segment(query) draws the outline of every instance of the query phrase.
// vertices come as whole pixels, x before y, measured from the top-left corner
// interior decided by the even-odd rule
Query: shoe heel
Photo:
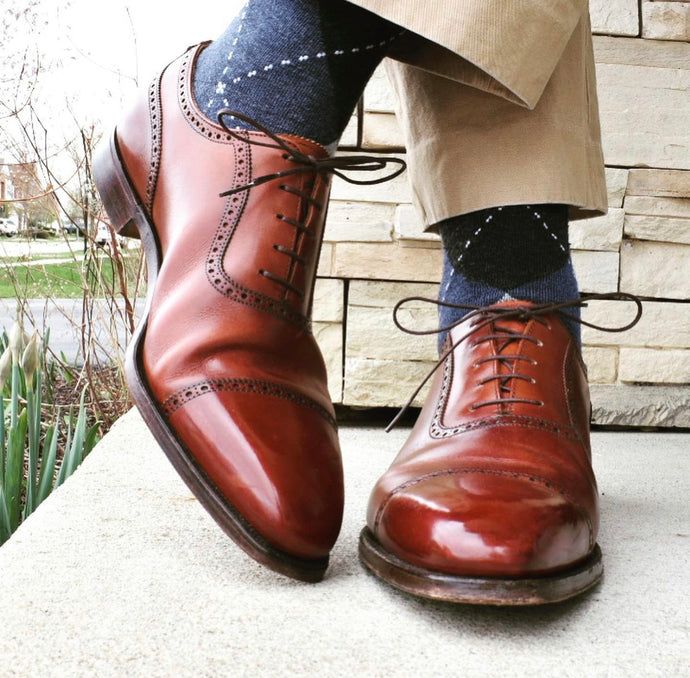
[[[147,218],[143,208],[139,202],[122,165],[118,153],[114,131],[107,145],[102,143],[94,155],[93,164],[93,176],[104,207],[110,220],[110,226],[119,234],[126,237],[140,238],[140,224],[145,222]]]

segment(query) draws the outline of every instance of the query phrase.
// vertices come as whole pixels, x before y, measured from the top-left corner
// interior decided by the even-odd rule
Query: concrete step
[[[195,678],[259,676],[395,677],[458,676],[690,676],[690,588],[688,574],[690,523],[690,434],[598,433],[594,435],[595,461],[602,492],[603,524],[600,542],[607,571],[602,585],[579,599],[559,605],[524,609],[479,608],[426,602],[395,591],[366,573],[358,562],[356,548],[369,490],[407,435],[404,429],[386,435],[379,429],[344,427],[341,433],[346,469],[347,497],[345,521],[326,581],[316,585],[301,584],[263,569],[236,548],[205,513],[170,466],[134,410],[121,419],[71,479],[48,499],[0,551],[0,611],[0,676]]]

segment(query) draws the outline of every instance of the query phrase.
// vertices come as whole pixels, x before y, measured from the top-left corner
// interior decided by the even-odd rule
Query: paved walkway
[[[28,315],[25,321],[25,330],[31,332],[35,326],[43,336],[47,327],[50,329],[50,347],[57,356],[64,355],[68,362],[74,364],[83,364],[83,355],[81,347],[83,327],[83,299],[58,298],[56,299],[28,299],[25,308]],[[118,311],[113,311],[113,306],[104,299],[96,299],[92,305],[91,325],[92,349],[98,357],[106,362],[112,362],[118,354],[124,355],[127,338],[124,328],[125,318],[124,304],[121,299],[116,301]],[[17,302],[13,299],[0,299],[0,332],[3,328],[9,331],[17,316]],[[141,298],[136,301],[135,313],[138,318],[143,311],[145,300]]]
[[[229,542],[177,477],[134,411],[122,418],[76,474],[38,510],[0,551],[1,586],[0,677],[174,677],[175,678],[293,676],[412,678],[467,676],[690,677],[690,502],[690,434],[595,433],[595,461],[603,497],[603,525],[601,539],[607,573],[601,586],[583,598],[556,606],[525,609],[476,608],[427,602],[396,592],[369,576],[357,562],[356,543],[370,486],[407,435],[404,429],[387,435],[378,430],[348,427],[341,431],[348,483],[345,522],[326,581],[316,585],[297,583],[260,568]]]

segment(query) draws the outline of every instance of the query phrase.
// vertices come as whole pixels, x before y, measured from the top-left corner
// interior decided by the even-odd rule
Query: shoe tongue
[[[516,318],[497,318],[493,324],[493,330],[502,335],[501,330],[507,331],[506,334],[513,332],[520,334],[524,333],[526,325],[533,319],[530,318],[526,319]],[[537,305],[533,302],[514,299],[508,299],[492,305],[490,308],[512,309],[519,308],[530,308]],[[504,340],[498,343],[506,342]],[[508,341],[509,344],[513,342]]]
[[[304,155],[311,156],[319,160],[334,155],[330,150],[317,142],[304,137],[288,134],[279,134],[277,136],[290,146],[295,148]]]
[[[496,303],[491,305],[491,308],[505,308],[532,307],[537,305],[533,302],[522,300],[515,299],[506,295],[506,297],[500,301]]]

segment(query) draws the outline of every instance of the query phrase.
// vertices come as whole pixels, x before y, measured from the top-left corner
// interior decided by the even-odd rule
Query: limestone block
[[[413,296],[435,299],[438,292],[438,284],[420,283],[352,280],[349,286],[348,304],[349,308],[356,306],[368,308],[386,308],[392,310],[400,299]],[[421,301],[415,301],[407,303],[405,308],[414,309],[429,309],[431,304]]]
[[[331,242],[346,241],[350,242],[365,241],[388,242],[392,241],[393,222],[395,217],[395,206],[391,204],[330,200],[328,215],[324,235],[324,241]]]
[[[583,346],[583,358],[588,369],[588,379],[589,383],[613,383],[617,380],[618,350],[613,348],[604,348]]]
[[[658,241],[685,244],[690,244],[690,219],[645,216],[625,215],[624,234],[631,239]]]
[[[618,251],[622,238],[625,215],[625,211],[620,208],[610,208],[608,213],[604,216],[587,219],[572,221],[569,230],[571,248],[579,250],[610,251]]]
[[[633,36],[638,35],[639,24],[638,5],[637,0],[590,0],[590,12],[593,32],[614,35]]]
[[[345,361],[345,375],[343,401],[344,405],[379,407],[400,407],[412,394],[434,363],[402,360],[373,360],[352,358]],[[414,401],[414,406],[421,406],[429,389],[428,384]]]
[[[380,149],[403,150],[405,146],[402,130],[395,115],[391,113],[365,112],[362,122],[362,148],[369,149]]]
[[[401,204],[402,203],[411,203],[411,192],[407,178],[408,173],[404,172],[394,179],[383,183],[364,186],[349,183],[337,177],[333,177],[331,199],[345,201]],[[366,179],[369,180],[388,175],[396,168],[392,166],[382,171],[367,173]],[[388,154],[380,154],[382,159],[392,157]],[[366,154],[376,156],[377,154],[370,152]],[[364,178],[360,176],[354,178]]]
[[[340,147],[358,147],[359,127],[359,117],[355,114],[350,119],[340,139],[339,144]]]
[[[690,171],[649,169],[631,169],[629,173],[626,194],[633,196],[651,196],[675,198],[690,198]]]
[[[614,385],[593,385],[591,389],[592,411],[592,420],[595,424],[611,426],[633,426],[690,427],[690,390],[685,386],[636,386]]]
[[[594,49],[596,62],[604,64],[618,64],[654,67],[665,69],[687,69],[690,62],[690,44],[683,42],[646,40],[642,39],[594,36]]]
[[[393,321],[393,312],[391,307],[362,307],[350,304],[348,308],[347,337],[347,358],[360,358],[414,360],[433,360],[437,357],[436,338],[432,335],[422,337],[408,334],[397,328]],[[426,308],[413,308],[401,310],[398,314],[399,321],[406,327],[413,329],[427,328],[432,330],[437,327],[438,319],[435,307],[430,306]]]
[[[690,116],[690,98],[686,95],[690,88],[690,58],[682,69],[622,64],[597,63],[597,75],[605,162],[610,165],[632,166],[641,164],[674,169],[690,169],[690,136],[688,132],[688,120]]]
[[[395,96],[388,79],[386,72],[384,62],[375,71],[368,83],[365,89],[363,97],[365,111],[393,113],[395,111],[396,103]]]
[[[620,354],[619,377],[622,382],[629,382],[659,384],[690,384],[690,350],[666,350],[635,348],[622,348]]]
[[[608,203],[610,208],[619,208],[623,206],[623,200],[626,193],[626,187],[628,183],[628,178],[629,170],[620,168],[612,168],[606,167],[605,171],[608,196]]]
[[[415,360],[434,360],[437,356],[436,341],[434,336],[421,337],[408,334],[398,329],[393,322],[392,310],[388,308],[359,308],[350,306],[348,313],[346,347],[347,358],[357,358]],[[417,309],[402,311],[397,316],[405,327],[436,329],[438,322],[437,314],[433,311]]]
[[[441,240],[438,234],[424,231],[415,209],[412,205],[401,205],[396,208],[394,227],[395,240],[402,246],[407,246],[409,245],[422,247],[441,248]]]
[[[621,289],[634,294],[659,298],[681,299],[690,297],[690,246],[667,243],[659,243],[639,241],[625,241],[621,250],[620,260],[621,274]]]
[[[690,345],[690,304],[678,303],[650,302],[644,301],[643,306],[643,314],[639,323],[632,328],[622,333],[606,333],[583,326],[582,331],[583,343],[589,346],[613,346],[687,349]],[[582,312],[583,319],[600,326],[612,328],[625,326],[635,318],[636,309],[634,303],[615,301],[592,301]]]
[[[627,196],[624,203],[626,214],[684,218],[690,218],[690,199],[678,198],[652,197],[640,196]]]
[[[337,403],[342,402],[343,384],[343,335],[341,323],[334,323],[314,322],[312,328],[314,335],[323,355],[327,371],[328,387],[332,402]]]
[[[685,41],[690,40],[690,2],[673,2],[643,1],[642,6],[642,36],[645,38],[667,40],[674,40]]]
[[[328,243],[324,243],[322,246],[317,269],[317,276],[324,277],[333,277],[334,246]]]
[[[423,282],[440,282],[442,266],[442,256],[440,251],[428,248],[402,247],[394,243],[336,243],[332,271],[334,277],[369,279],[380,279]]]
[[[437,294],[437,286],[432,284],[351,281],[348,299],[346,340],[346,360],[415,361],[433,362],[438,357],[436,335],[418,336],[407,334],[396,327],[393,321],[393,307],[403,298],[413,296],[435,299]],[[407,303],[401,309],[397,317],[403,326],[413,329],[436,329],[439,321],[435,304],[417,300]]]
[[[572,252],[572,260],[581,291],[586,292],[600,292],[598,293],[617,291],[618,287],[619,263],[619,256],[617,252],[603,252],[576,250]]]
[[[327,278],[318,278],[315,283],[312,318],[314,321],[334,323],[342,323],[344,315],[344,283],[342,280]]]

